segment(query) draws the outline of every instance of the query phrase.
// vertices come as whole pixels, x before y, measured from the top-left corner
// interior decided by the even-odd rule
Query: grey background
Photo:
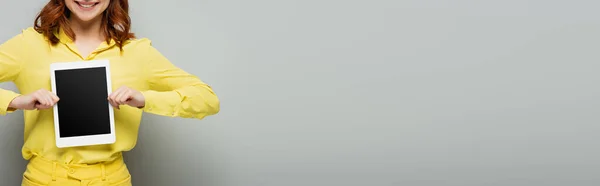
[[[401,186],[501,186],[563,185],[590,186],[600,184],[598,94],[600,34],[600,2],[588,0],[497,0],[489,1],[467,0],[253,0],[213,0],[193,1],[131,0],[131,9],[134,31],[141,37],[152,38],[155,46],[178,66],[200,77],[214,88],[222,102],[221,113],[201,121],[144,115],[137,148],[126,154],[135,185],[158,186],[177,185],[222,186]],[[0,177],[3,185],[18,185],[25,165],[20,155],[22,140],[22,112],[0,117]],[[4,41],[29,26],[45,0],[12,1],[0,0],[0,41]],[[14,88],[10,83],[1,87]]]

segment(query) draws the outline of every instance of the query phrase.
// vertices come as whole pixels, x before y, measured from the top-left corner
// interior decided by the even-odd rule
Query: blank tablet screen
[[[57,95],[60,99],[57,105],[60,137],[69,137],[104,134],[110,134],[111,130],[110,125],[109,106],[108,99],[106,69],[105,67],[90,68],[66,70],[55,70],[56,91]]]

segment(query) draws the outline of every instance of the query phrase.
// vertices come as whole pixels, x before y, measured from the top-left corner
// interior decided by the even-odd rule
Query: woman
[[[135,39],[134,34],[130,33],[130,23],[127,0],[51,0],[42,10],[35,21],[34,27],[26,29],[20,34],[0,45],[0,82],[13,81],[22,94],[0,89],[0,116],[19,109],[25,110],[24,144],[22,154],[29,162],[23,177],[22,185],[59,185],[63,186],[78,185],[131,185],[130,175],[123,161],[122,152],[130,150],[135,146],[142,112],[146,112],[165,116],[201,119],[219,112],[220,107],[218,98],[209,86],[196,77],[185,72],[172,64],[152,46],[148,39]],[[115,108],[115,122],[117,141],[113,144],[66,148],[57,148],[55,143],[52,107],[61,99],[50,91],[50,64],[56,62],[94,60],[105,59],[110,60],[113,91],[106,100]]]

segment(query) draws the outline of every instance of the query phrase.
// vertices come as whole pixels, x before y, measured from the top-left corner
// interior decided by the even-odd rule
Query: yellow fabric
[[[22,186],[131,186],[131,176],[121,156],[114,161],[91,165],[73,165],[61,164],[57,162],[44,159],[40,157],[33,157],[27,166],[27,170],[23,175]]]
[[[50,75],[49,67],[51,63],[106,59],[110,61],[111,69],[112,87],[114,91],[122,86],[127,86],[142,92],[146,100],[146,106],[141,109],[122,105],[120,110],[115,109],[116,142],[114,144],[66,148],[56,148],[52,109],[24,111],[25,119],[23,157],[28,160],[35,156],[40,156],[47,159],[69,164],[88,164],[114,160],[121,156],[121,152],[131,150],[136,144],[141,117],[144,112],[165,116],[201,119],[209,115],[216,114],[220,109],[219,100],[211,88],[198,78],[175,66],[151,45],[151,41],[145,38],[128,41],[124,46],[122,51],[112,41],[108,43],[104,42],[93,52],[88,56],[81,56],[72,40],[62,31],[55,33],[59,38],[61,42],[53,46],[44,37],[32,28],[28,28],[18,35],[0,45],[0,82],[13,81],[18,88],[21,94],[28,94],[42,88],[51,90]],[[10,102],[20,94],[11,91],[0,89],[0,115],[4,115],[12,111],[7,109]],[[81,109],[85,109],[84,102]]]

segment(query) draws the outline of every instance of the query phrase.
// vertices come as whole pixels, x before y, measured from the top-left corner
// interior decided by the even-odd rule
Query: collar
[[[76,48],[73,41],[66,33],[62,28],[58,28],[54,33],[54,35],[58,38],[60,42],[70,47]],[[111,38],[108,44],[106,41],[103,41],[100,45],[95,51],[106,50],[113,47],[114,46],[116,46],[116,42]]]
[[[58,38],[61,43],[68,44],[73,43],[73,40],[66,34],[62,28],[57,28],[54,32],[54,36]]]

